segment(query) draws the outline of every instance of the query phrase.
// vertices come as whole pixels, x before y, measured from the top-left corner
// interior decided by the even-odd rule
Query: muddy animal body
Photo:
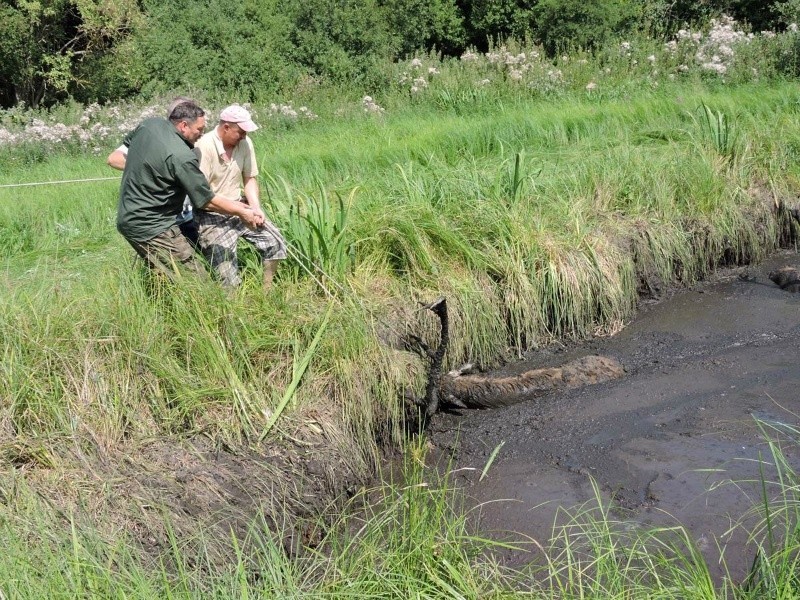
[[[782,290],[794,293],[800,292],[800,271],[791,267],[784,267],[769,273],[769,279],[779,286]]]
[[[530,398],[542,396],[555,391],[574,388],[612,380],[621,377],[624,373],[623,367],[617,360],[603,356],[591,355],[569,362],[562,366],[530,370],[516,376],[498,377],[489,377],[481,375],[469,375],[457,376],[451,373],[441,378],[441,397],[443,402],[470,408],[488,408],[508,405]]]

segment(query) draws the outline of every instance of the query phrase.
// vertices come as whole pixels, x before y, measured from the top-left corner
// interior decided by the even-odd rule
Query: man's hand
[[[247,227],[252,230],[256,230],[264,224],[265,220],[263,212],[249,209],[246,209],[240,217]]]
[[[228,215],[238,216],[245,225],[252,230],[256,230],[264,224],[265,220],[265,216],[260,210],[257,212],[242,202],[229,200],[221,196],[216,195],[206,204],[201,209]]]

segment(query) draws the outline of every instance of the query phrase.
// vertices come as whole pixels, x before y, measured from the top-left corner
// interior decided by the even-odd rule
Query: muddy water
[[[623,379],[524,402],[500,409],[439,415],[432,424],[431,440],[441,468],[455,469],[455,483],[462,485],[470,504],[480,506],[478,528],[496,538],[515,539],[522,533],[547,546],[559,508],[572,508],[594,499],[592,479],[600,486],[602,499],[614,508],[612,518],[631,528],[682,524],[705,556],[715,578],[723,576],[720,551],[734,580],[744,577],[756,551],[741,528],[730,529],[759,501],[759,456],[770,457],[756,419],[800,425],[800,294],[785,293],[767,279],[769,270],[785,265],[800,266],[800,255],[784,252],[747,271],[757,282],[740,280],[741,271],[730,272],[657,303],[644,304],[637,318],[614,337],[596,339],[577,348],[539,352],[524,363],[505,368],[502,375],[561,363],[583,354],[598,353],[618,358],[628,371]],[[536,549],[506,552],[502,558],[513,565],[535,560]],[[800,466],[800,448],[790,448],[786,453],[795,466]],[[494,449],[502,444],[484,479],[479,478]]]

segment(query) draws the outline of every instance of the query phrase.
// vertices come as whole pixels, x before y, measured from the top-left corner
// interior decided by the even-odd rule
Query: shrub
[[[453,0],[396,0],[392,1],[382,0],[382,5],[386,13],[386,18],[392,34],[397,41],[397,51],[400,57],[411,54],[415,51],[436,48],[446,55],[458,54],[463,50],[465,41],[465,32],[463,16]]]
[[[311,72],[338,84],[360,84],[366,87],[374,86],[379,79],[386,60],[395,57],[396,42],[390,33],[384,10],[375,0],[292,0],[293,4],[287,10],[292,23],[290,38],[292,45],[292,58]]]
[[[535,33],[550,56],[574,48],[595,49],[602,45],[614,35],[630,27],[634,12],[634,8],[629,0],[541,0],[534,9],[534,16],[536,24]]]
[[[521,40],[528,38],[532,27],[533,17],[533,7],[536,3],[531,0],[488,0],[480,2],[464,2],[463,7],[466,26],[467,41],[469,45],[484,51],[488,50],[492,42],[504,41],[510,38]]]
[[[260,93],[274,93],[298,77],[300,70],[288,60],[291,46],[288,40],[291,30],[290,22],[279,12],[276,1],[245,5],[214,0],[201,4],[190,2],[148,2],[149,23],[140,40],[141,59],[147,81],[142,89],[148,93],[164,92],[173,89],[217,89],[228,95],[235,94],[238,101],[253,100]]]

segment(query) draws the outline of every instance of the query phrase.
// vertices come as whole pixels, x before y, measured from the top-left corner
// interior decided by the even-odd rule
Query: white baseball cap
[[[225,122],[236,123],[244,132],[253,132],[259,128],[253,121],[250,114],[246,109],[239,105],[231,105],[224,109],[220,114],[220,120]]]

